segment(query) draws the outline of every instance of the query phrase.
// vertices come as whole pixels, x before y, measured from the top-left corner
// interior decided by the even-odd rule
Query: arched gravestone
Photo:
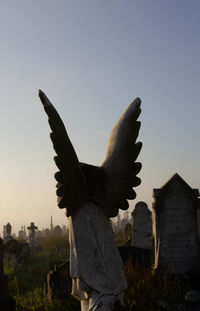
[[[13,236],[11,235],[12,229],[12,225],[11,227],[10,223],[7,223],[6,227],[5,225],[5,230],[4,235],[5,233],[4,238],[4,243],[8,242],[8,241],[13,239]]]
[[[146,203],[141,201],[136,204],[135,207],[134,211],[132,213],[133,228],[132,241],[132,246],[137,247],[143,249],[151,250],[152,248],[152,214],[148,207]]]
[[[197,233],[197,216],[196,205],[199,194],[198,189],[193,189],[176,173],[162,188],[153,190],[153,196],[155,200],[153,204],[154,228],[155,256],[155,268],[159,268],[163,267],[167,268],[170,273],[181,274],[193,272],[200,272],[200,251]]]

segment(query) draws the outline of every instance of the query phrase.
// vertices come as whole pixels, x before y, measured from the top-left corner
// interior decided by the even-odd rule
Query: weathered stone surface
[[[160,189],[154,189],[154,194],[155,202],[153,207],[154,213],[154,227],[155,249],[155,267],[166,267],[170,272],[183,274],[185,273],[200,272],[200,254],[199,243],[197,235],[197,223],[196,200],[199,195],[199,191],[196,189],[192,189],[177,173]]]
[[[151,250],[152,248],[152,214],[148,207],[146,203],[141,201],[141,202],[136,203],[135,208],[133,212],[132,211],[133,223],[132,245],[132,246],[137,247],[143,249]]]

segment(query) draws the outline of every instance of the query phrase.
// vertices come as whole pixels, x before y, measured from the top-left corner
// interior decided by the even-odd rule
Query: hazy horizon
[[[199,166],[200,146],[199,142],[200,124],[199,120],[200,110],[199,100],[200,64],[199,60],[200,50],[199,28],[200,24],[200,2],[195,0],[190,1],[182,0],[173,1],[147,0],[121,1],[61,0],[57,2],[50,0],[28,2],[23,0],[17,2],[11,1],[0,1],[0,36],[1,40],[0,61],[1,74],[0,78],[1,86],[0,98],[1,110],[0,122],[1,126],[1,184],[2,194],[0,200],[1,212],[0,233],[8,222],[13,226],[13,232],[17,233],[22,224],[28,226],[33,220],[39,228],[50,226],[50,216],[53,216],[54,224],[67,225],[65,211],[58,208],[56,202],[54,174],[57,170],[53,160],[54,153],[49,136],[50,131],[47,120],[38,96],[38,89],[42,89],[47,95],[61,115],[80,161],[97,165],[103,162],[111,130],[130,102],[137,97],[142,98],[142,113],[140,119],[142,124],[138,141],[143,141],[143,147],[138,160],[144,165],[139,176],[143,182],[136,190],[138,198],[130,203],[130,214],[138,201],[145,201],[151,209],[153,188],[160,188],[174,173],[178,173],[192,188],[200,188],[200,170]]]

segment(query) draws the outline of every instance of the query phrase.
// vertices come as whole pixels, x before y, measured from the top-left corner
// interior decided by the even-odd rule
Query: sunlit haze
[[[33,220],[40,230],[49,226],[51,214],[55,225],[67,224],[64,210],[58,208],[56,202],[54,174],[57,170],[53,160],[54,153],[49,136],[50,132],[47,119],[38,96],[38,89],[43,89],[61,115],[80,161],[97,165],[103,163],[111,129],[127,106],[136,97],[142,98],[142,113],[140,119],[142,123],[139,140],[143,142],[143,148],[139,158],[143,165],[141,173],[142,184],[137,188],[137,199],[130,203],[130,213],[138,201],[145,201],[151,209],[152,202],[152,189],[161,187],[176,171],[192,188],[200,188],[200,124],[199,120],[200,112],[200,38],[199,34],[200,24],[200,2],[196,0],[167,0],[128,0],[124,1],[114,0],[62,0],[56,1],[50,0],[21,1],[0,1],[0,36],[1,40],[0,59],[0,96],[1,112],[0,116],[1,162],[0,232],[9,221],[17,234],[22,224],[28,226]]]

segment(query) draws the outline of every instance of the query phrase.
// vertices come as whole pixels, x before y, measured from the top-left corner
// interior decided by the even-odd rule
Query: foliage
[[[5,272],[9,278],[9,284],[10,294],[16,299],[17,311],[77,311],[81,310],[79,302],[72,298],[67,297],[62,301],[58,299],[50,303],[47,298],[44,292],[44,285],[52,260],[55,262],[66,261],[69,255],[66,245],[66,240],[62,237],[58,238],[48,237],[50,238],[40,239],[39,242],[42,247],[43,251],[39,253],[31,253],[30,256],[25,258],[23,262],[16,268],[13,261],[5,261]],[[188,286],[182,284],[180,279],[176,276],[169,275],[166,271],[155,272],[150,266],[145,266],[144,262],[139,262],[133,267],[130,260],[125,264],[124,269],[128,283],[128,289],[125,294],[125,311],[154,311],[167,310],[171,311],[178,310],[185,310],[184,299],[185,293],[189,290]]]
[[[67,236],[62,236],[58,237],[54,236],[51,236],[47,237],[42,237],[38,238],[38,243],[41,247],[43,251],[43,252],[47,253],[50,258],[51,261],[67,261],[65,260],[69,259],[69,242]]]
[[[134,268],[130,260],[125,265],[124,269],[128,283],[128,289],[125,295],[125,310],[130,311],[141,311],[143,310],[148,311],[171,310],[185,310],[185,306],[184,299],[186,293],[189,289],[187,285],[183,285],[180,278],[174,275],[168,274],[167,271],[162,271],[156,272],[150,267],[144,265],[143,262],[137,262]]]
[[[37,253],[31,253],[30,256],[26,257],[21,264],[15,267],[14,260],[4,260],[4,272],[8,275],[10,295],[16,299],[16,311],[71,311],[69,310],[79,311],[79,304],[71,298],[65,301],[56,300],[50,303],[44,293],[44,285],[48,271],[53,260],[55,262],[65,261],[68,259],[67,240],[63,237],[52,237],[42,238],[38,241],[43,250],[44,251]]]

